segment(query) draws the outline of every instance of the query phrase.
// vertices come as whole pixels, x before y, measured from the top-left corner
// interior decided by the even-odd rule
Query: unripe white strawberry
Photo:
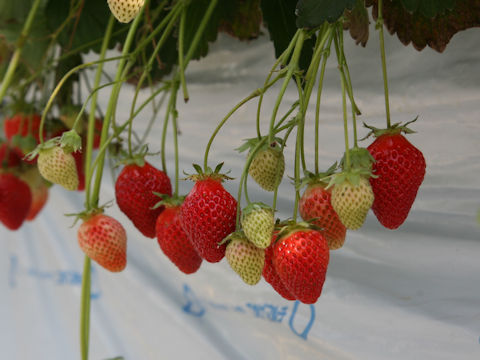
[[[270,207],[262,203],[250,203],[242,212],[241,223],[246,237],[256,246],[263,249],[267,248],[270,244],[274,228],[274,212]]]
[[[110,9],[113,14],[118,21],[124,23],[128,23],[134,19],[137,16],[144,4],[144,0],[107,0]]]
[[[53,183],[61,185],[66,189],[72,191],[77,189],[79,185],[79,179],[75,162],[75,160],[71,153],[66,152],[63,148],[59,146],[45,149],[39,151],[38,159],[37,166],[38,164],[38,169],[43,178]]]
[[[230,241],[227,246],[225,255],[231,267],[242,279],[247,285],[255,285],[260,281],[265,261],[265,250],[257,247],[252,243],[242,234],[235,233],[230,235]]]

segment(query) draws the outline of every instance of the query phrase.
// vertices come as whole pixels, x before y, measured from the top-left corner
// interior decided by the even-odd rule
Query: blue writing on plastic
[[[307,336],[312,327],[315,320],[315,309],[314,305],[309,305],[310,313],[310,319],[309,321],[302,332],[297,331],[297,330],[294,325],[294,320],[297,314],[298,308],[301,303],[297,300],[294,304],[293,307],[291,315],[290,314],[289,324],[291,331],[295,333],[298,336],[306,340],[307,340]]]

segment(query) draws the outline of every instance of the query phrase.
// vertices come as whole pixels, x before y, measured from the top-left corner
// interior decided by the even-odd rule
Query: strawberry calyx
[[[328,181],[325,181],[325,179],[333,175],[338,168],[338,163],[336,162],[330,166],[326,171],[317,173],[316,174],[309,171],[305,171],[305,176],[297,182],[296,187],[297,190],[301,190],[304,186],[322,185],[324,187],[328,186]]]
[[[377,177],[371,173],[371,169],[361,168],[350,168],[352,169],[342,171],[331,176],[327,189],[335,185],[339,185],[347,181],[353,185],[358,186],[362,177],[366,178],[373,177]]]
[[[104,213],[106,208],[110,207],[112,205],[112,201],[110,201],[110,202],[92,209],[81,211],[83,212],[75,213],[71,213],[65,214],[65,216],[72,217],[76,218],[75,219],[71,227],[74,227],[79,220],[86,221],[95,216]]]
[[[289,219],[277,225],[283,224],[283,226],[279,228],[276,227],[276,231],[278,228],[278,232],[276,236],[275,243],[289,236],[293,233],[299,231],[308,231],[306,230],[320,231],[321,228],[313,224],[309,221],[296,222],[295,220]]]
[[[407,126],[417,121],[418,116],[413,119],[413,120],[409,121],[404,124],[400,123],[396,123],[387,128],[382,129],[367,125],[366,123],[363,123],[364,127],[370,129],[370,132],[363,138],[360,140],[364,140],[368,138],[372,135],[376,138],[385,135],[395,135],[403,133],[408,134],[412,134],[417,132]]]
[[[245,139],[243,144],[235,150],[241,153],[247,150],[252,151],[257,147],[259,143],[264,143],[255,151],[262,151],[260,150],[270,149],[274,151],[282,152],[283,139],[275,137],[273,142],[268,143],[268,136],[264,136],[260,138],[257,137],[253,138]]]
[[[249,241],[242,230],[239,231],[236,231],[226,236],[223,240],[218,243],[218,246],[220,246],[230,242],[234,240],[242,240]]]
[[[25,156],[26,159],[31,161],[39,154],[43,151],[51,149],[58,146],[62,148],[65,153],[68,154],[81,150],[81,138],[75,130],[70,130],[63,133],[62,136],[58,136],[36,146],[34,150],[29,153]]]
[[[261,202],[255,202],[253,203],[249,203],[242,211],[242,217],[245,217],[253,212],[261,210],[265,210],[270,211],[273,213],[273,209],[269,206]]]
[[[120,147],[120,150],[118,150],[120,160],[118,160],[116,164],[117,166],[122,165],[136,165],[140,167],[144,166],[146,162],[145,157],[150,156],[158,155],[158,153],[150,153],[148,150],[148,145],[144,144],[136,153],[130,155]]]
[[[190,174],[184,173],[187,175],[187,179],[197,182],[206,180],[211,179],[215,181],[222,182],[225,180],[233,180],[233,178],[219,172],[224,164],[223,162],[216,166],[213,171],[208,165],[205,169],[202,169],[200,165],[196,164],[192,164],[197,173],[195,174]]]
[[[186,196],[181,196],[175,195],[169,196],[168,194],[164,194],[157,192],[153,192],[153,194],[161,198],[161,200],[154,205],[151,209],[154,210],[162,206],[164,206],[167,208],[172,208],[181,206]]]
[[[373,157],[367,149],[362,147],[356,147],[349,149],[350,163],[351,169],[356,169],[360,171],[360,172],[364,171],[371,174],[372,166],[375,161]],[[342,170],[346,170],[346,154],[341,158],[340,166]]]

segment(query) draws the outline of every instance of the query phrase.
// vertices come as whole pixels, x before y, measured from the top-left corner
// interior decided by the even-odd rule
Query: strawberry
[[[371,207],[374,200],[374,195],[369,182],[366,177],[360,175],[355,177],[345,178],[342,182],[336,183],[331,194],[331,203],[338,216],[347,229],[355,230],[360,228],[363,224],[366,218],[368,211]]]
[[[17,230],[23,223],[30,209],[32,198],[31,192],[29,186],[23,181],[11,173],[0,173],[0,220],[9,230]]]
[[[137,16],[144,4],[144,0],[107,0],[110,9],[113,14],[118,21],[123,23],[127,23],[133,20]]]
[[[367,148],[376,161],[373,167],[373,172],[377,177],[369,179],[375,198],[372,206],[372,210],[381,224],[387,228],[392,229],[398,228],[406,219],[425,175],[426,163],[423,154],[400,133],[403,131],[408,133],[413,132],[404,126],[395,123],[389,130],[381,130],[373,128],[376,138],[374,142]]]
[[[39,171],[43,178],[53,183],[59,184],[69,191],[77,190],[79,185],[79,179],[74,157],[69,151],[59,146],[52,147],[40,149],[37,162]]]
[[[226,248],[226,257],[228,262],[231,267],[242,279],[247,285],[255,285],[260,281],[265,260],[265,250],[257,247],[253,244],[241,233],[233,233],[228,238],[229,242]]]
[[[272,244],[265,249],[265,262],[262,274],[264,278],[273,288],[276,292],[284,298],[288,300],[295,300],[295,297],[287,289],[280,278],[273,264],[273,253],[275,245],[276,236],[274,235],[272,238]]]
[[[283,140],[277,138],[270,144],[267,143],[268,139],[265,137],[260,138],[255,138],[247,139],[245,143],[236,150],[242,152],[248,149],[249,151],[248,158],[250,162],[248,165],[248,173],[259,185],[259,186],[268,191],[274,191],[281,182],[285,168],[285,161],[281,145]]]
[[[77,191],[81,191],[85,190],[85,162],[83,154],[84,153],[80,151],[76,151],[71,153],[75,161],[75,164],[77,171],[79,181],[79,185],[78,186]]]
[[[289,227],[280,233],[278,239],[273,248],[273,265],[279,277],[287,290],[298,300],[306,304],[312,304],[316,302],[321,293],[325,279],[329,260],[329,251],[327,242],[325,238],[320,232],[306,228],[302,228],[295,226]]]
[[[39,131],[41,120],[41,116],[35,113],[31,114],[21,113],[21,112],[9,117],[5,118],[4,123],[4,132],[7,139],[11,141],[14,136],[26,137],[29,135],[33,136],[37,143],[37,145],[40,141],[39,136]]]
[[[166,206],[165,210],[158,216],[156,223],[156,234],[159,246],[163,252],[180,270],[186,274],[191,274],[196,272],[201,267],[202,259],[197,253],[180,224],[179,216],[180,206]]]
[[[30,221],[35,219],[39,212],[42,210],[48,199],[49,189],[46,183],[40,174],[36,167],[32,167],[21,175],[21,179],[29,185],[32,196],[32,200],[30,208],[26,218],[26,220]]]
[[[248,171],[249,175],[265,190],[270,191],[274,191],[281,181],[285,167],[285,161],[283,153],[279,145],[275,142],[261,149],[255,154]]]
[[[8,143],[2,143],[0,146],[0,168],[11,168],[19,166],[21,162],[21,156],[18,151],[14,148],[10,147]]]
[[[208,262],[218,262],[225,256],[226,244],[219,244],[224,238],[235,230],[237,209],[237,201],[226,191],[222,185],[222,181],[226,176],[218,173],[221,167],[221,163],[213,173],[210,168],[203,172],[198,165],[193,165],[200,174],[189,177],[195,181],[195,185],[185,199],[180,211],[180,217],[182,226],[199,255]]]
[[[241,224],[246,237],[256,246],[263,249],[267,248],[270,244],[274,227],[274,216],[273,209],[262,203],[251,203],[242,211]]]
[[[163,206],[153,209],[152,208],[160,199],[154,192],[170,196],[172,193],[171,182],[167,175],[162,171],[157,169],[142,159],[136,162],[125,166],[117,178],[115,185],[115,195],[117,203],[120,209],[133,223],[136,228],[145,236],[151,238],[155,237],[155,231],[156,221],[161,212],[165,209]]]
[[[340,220],[331,203],[331,188],[326,189],[327,184],[320,182],[312,182],[307,187],[299,202],[299,211],[301,216],[305,221],[309,221],[320,228],[327,241],[330,250],[341,248],[345,241],[346,233],[346,229]]]
[[[113,218],[103,214],[97,214],[85,220],[81,225],[78,230],[77,236],[79,245],[83,252],[93,260],[106,269],[113,272],[121,272],[126,266],[126,253],[127,239],[125,230],[121,224]]]

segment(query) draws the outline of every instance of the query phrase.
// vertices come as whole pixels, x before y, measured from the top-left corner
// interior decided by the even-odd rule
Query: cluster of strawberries
[[[48,199],[49,189],[53,182],[59,184],[70,190],[83,191],[85,187],[84,154],[80,151],[69,151],[58,146],[47,147],[39,153],[38,158],[30,158],[26,156],[40,144],[39,130],[42,118],[35,112],[19,112],[4,119],[3,126],[5,141],[0,143],[0,222],[10,230],[16,230],[20,228],[25,220],[32,221],[44,207]],[[58,138],[69,129],[59,120],[50,122],[48,131],[44,129],[43,134],[45,140]],[[100,140],[98,131],[94,138],[94,148],[98,148]],[[101,128],[101,119],[97,119],[96,129]]]

